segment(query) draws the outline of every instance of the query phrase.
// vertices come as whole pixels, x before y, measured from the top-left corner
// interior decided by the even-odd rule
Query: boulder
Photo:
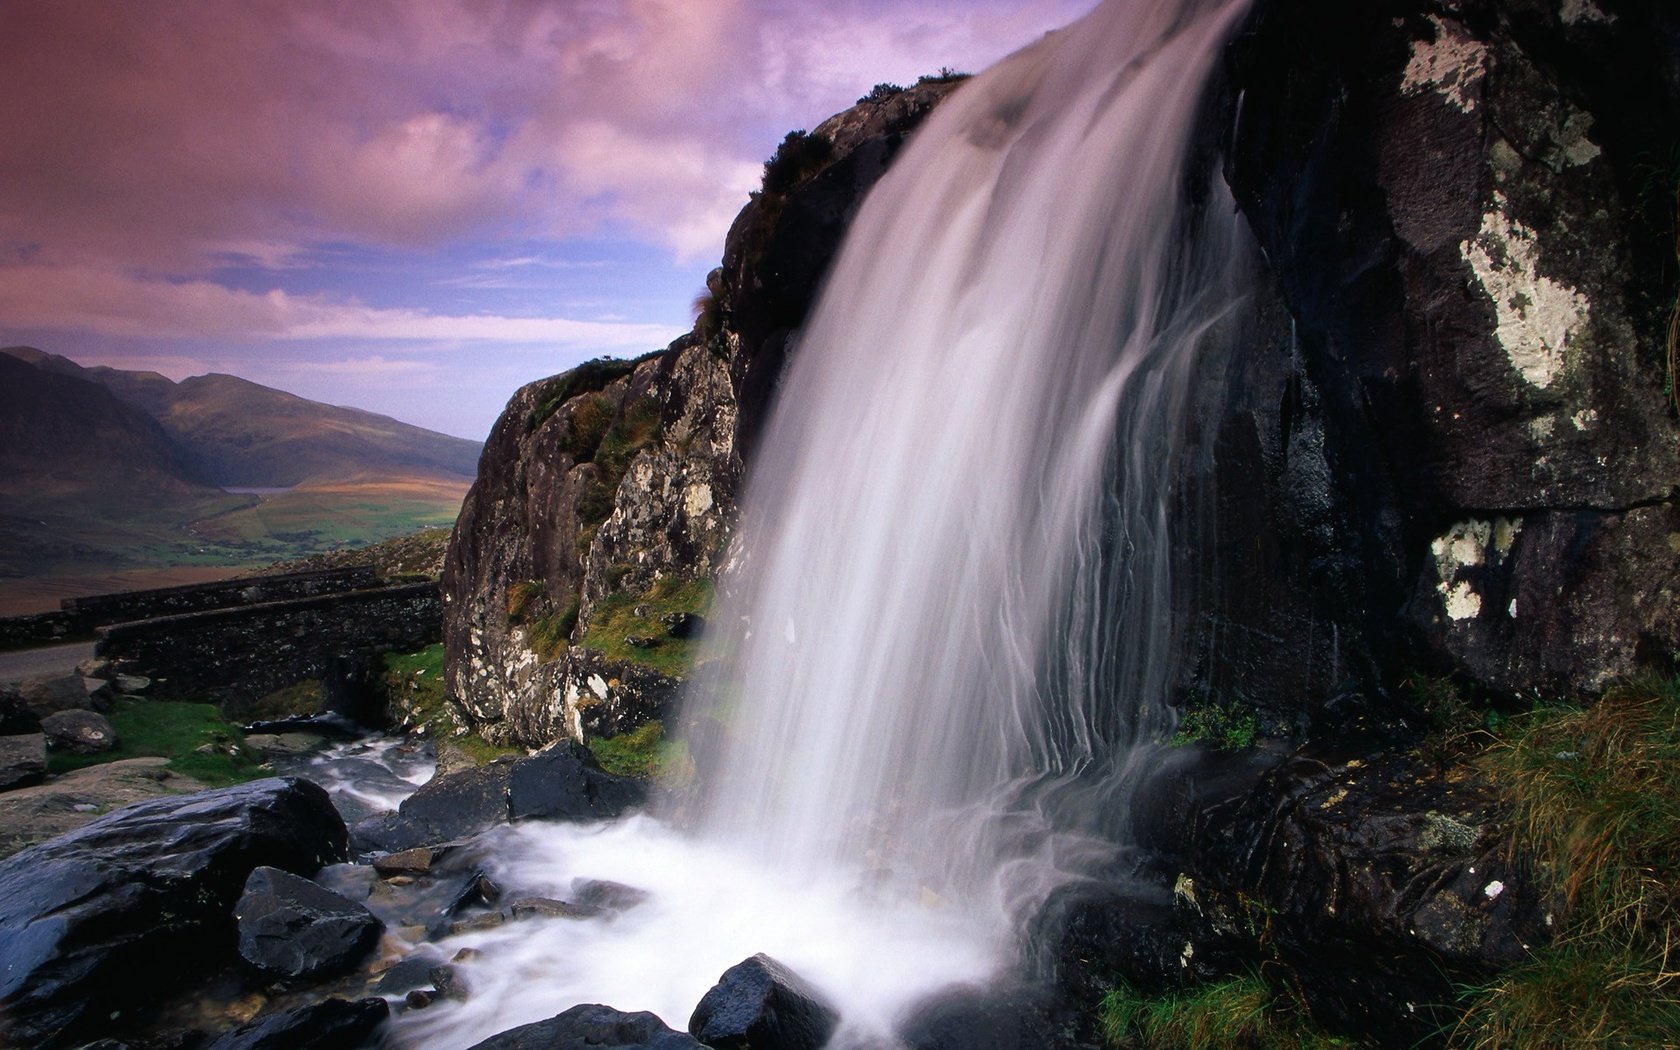
[[[376,1035],[389,1017],[389,1006],[383,998],[366,998],[354,1001],[334,998],[258,1018],[216,1038],[205,1050],[354,1050],[374,1043]]]
[[[499,759],[488,765],[433,778],[401,803],[396,813],[357,823],[352,837],[358,850],[399,853],[467,838],[511,819],[538,819],[588,821],[609,819],[645,801],[645,789],[640,783],[605,772],[586,748],[567,741],[535,756]]]
[[[92,710],[66,710],[49,715],[42,719],[41,727],[49,749],[84,755],[98,754],[115,749],[120,742],[115,730],[104,716]]]
[[[328,976],[348,969],[374,947],[384,926],[367,908],[303,878],[267,866],[254,869],[235,908],[239,954],[250,964],[270,976],[293,979],[307,979]]]
[[[16,686],[7,684],[0,684],[0,735],[32,734],[39,731],[40,718],[30,710]]]
[[[625,1013],[597,1003],[575,1006],[552,1018],[508,1030],[474,1045],[470,1050],[651,1050],[705,1050],[701,1043],[668,1027],[654,1014],[647,1012]]]
[[[531,818],[574,821],[609,820],[646,801],[646,791],[642,784],[604,771],[587,748],[567,740],[514,765],[508,784],[509,815],[515,820]]]
[[[0,792],[11,790],[41,783],[45,776],[46,737],[39,733],[0,737]]]
[[[715,1050],[821,1050],[838,1024],[838,1014],[819,991],[777,961],[761,953],[726,970],[717,983],[700,1001],[689,1021],[688,1032]]]
[[[75,674],[39,676],[24,680],[18,688],[24,707],[38,719],[61,711],[83,709],[108,710],[112,693],[108,682]]]
[[[346,829],[323,789],[296,778],[274,778],[217,790],[138,803],[0,862],[0,996],[0,1043],[44,1047],[71,1045],[97,1038],[197,982],[207,970],[234,962],[232,909],[251,871],[262,864],[304,874],[345,855]]]

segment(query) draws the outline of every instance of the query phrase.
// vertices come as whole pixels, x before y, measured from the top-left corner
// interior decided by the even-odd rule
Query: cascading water
[[[608,878],[652,891],[649,903],[610,921],[487,931],[460,940],[482,950],[469,1003],[406,1016],[398,1025],[402,1044],[457,1046],[584,1001],[655,1011],[676,1028],[722,970],[759,950],[782,959],[833,996],[847,1018],[836,1044],[882,1042],[900,1012],[946,984],[994,978],[1013,964],[1017,924],[1053,886],[1112,863],[1138,758],[1169,731],[1174,629],[1168,563],[1169,478],[1196,360],[1230,328],[1244,246],[1234,204],[1211,171],[1186,174],[1207,76],[1247,0],[1110,0],[1094,13],[974,78],[943,103],[864,203],[796,354],[754,465],[740,526],[746,556],[712,617],[719,658],[684,712],[701,787],[689,801],[692,835],[643,816],[608,828],[517,827],[502,834],[498,878],[563,897],[574,878]]]
[[[1023,874],[1022,848],[1063,849],[1044,834],[1072,830],[1061,795],[1072,785],[1112,784],[1138,741],[1159,739],[1171,716],[1164,702],[1173,647],[1166,530],[1170,468],[1195,355],[1233,303],[1235,208],[1214,205],[1199,229],[1185,205],[1185,162],[1208,70],[1242,2],[1115,2],[987,72],[946,101],[866,201],[787,375],[750,484],[741,527],[750,560],[719,612],[727,663],[694,706],[721,729],[699,735],[704,832],[791,870],[870,862],[908,871],[969,898],[997,873]]]

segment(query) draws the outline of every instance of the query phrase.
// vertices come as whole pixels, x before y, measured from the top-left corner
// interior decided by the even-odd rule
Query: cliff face
[[[528,385],[515,395],[492,431],[451,545],[444,572],[446,668],[450,689],[471,721],[489,738],[534,746],[555,738],[618,732],[662,713],[686,669],[710,582],[726,559],[744,461],[799,324],[858,204],[913,128],[955,85],[931,82],[860,105],[785,143],[767,169],[766,186],[735,220],[694,332],[638,362],[600,362]]]
[[[1312,0],[1263,1],[1230,51],[1220,137],[1228,176],[1263,256],[1255,345],[1220,369],[1199,409],[1207,457],[1185,469],[1202,496],[1203,546],[1186,554],[1196,629],[1186,678],[1205,693],[1259,708],[1279,726],[1330,734],[1357,718],[1403,722],[1412,716],[1392,687],[1414,671],[1452,675],[1494,694],[1585,694],[1673,654],[1680,629],[1676,587],[1680,453],[1666,340],[1673,290],[1676,171],[1656,172],[1656,143],[1672,143],[1680,123],[1680,19],[1653,6],[1507,2],[1340,4]]]

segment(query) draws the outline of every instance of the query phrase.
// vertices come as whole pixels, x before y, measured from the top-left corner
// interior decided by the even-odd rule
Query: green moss
[[[1228,703],[1223,704],[1211,701],[1189,703],[1182,712],[1179,727],[1171,742],[1175,747],[1198,743],[1222,751],[1246,749],[1254,745],[1258,729],[1257,717],[1254,710]]]
[[[116,701],[108,717],[119,738],[119,747],[95,757],[58,753],[49,757],[48,770],[56,774],[107,762],[140,757],[162,757],[168,759],[168,768],[216,787],[259,778],[265,773],[243,753],[243,736],[238,726],[226,721],[214,704],[147,700],[123,698]]]
[[[474,732],[456,736],[459,723],[449,708],[443,671],[444,647],[439,643],[417,652],[404,654],[388,653],[383,658],[385,669],[382,682],[387,694],[387,711],[394,711],[398,700],[413,713],[414,722],[441,752],[447,747],[457,747],[479,764],[485,764],[504,754],[521,753],[518,749],[491,744]]]
[[[580,644],[597,651],[610,660],[635,662],[670,676],[684,676],[691,670],[696,654],[695,640],[672,638],[661,618],[672,613],[703,613],[709,607],[713,593],[711,581],[664,577],[643,593],[615,593],[598,603]],[[645,647],[630,646],[625,639],[631,637],[649,640],[653,645]]]
[[[561,609],[548,611],[530,619],[527,636],[529,647],[545,661],[557,659],[566,649],[579,615],[579,604],[574,601]]]
[[[644,779],[663,778],[673,771],[679,771],[687,761],[687,751],[682,743],[664,740],[662,722],[652,721],[623,734],[590,740],[588,746],[604,769],[616,775]]]
[[[1250,975],[1157,996],[1143,996],[1125,984],[1107,995],[1099,1008],[1099,1021],[1108,1040],[1114,1045],[1152,1050],[1174,1050],[1194,1048],[1245,1048],[1249,1050],[1286,1050],[1339,1047],[1354,1045],[1317,1030],[1307,1018],[1302,1005],[1274,994],[1258,976]]]

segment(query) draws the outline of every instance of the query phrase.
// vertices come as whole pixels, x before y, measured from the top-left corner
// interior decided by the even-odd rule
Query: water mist
[[[782,959],[831,995],[847,1015],[840,1043],[883,1039],[898,1015],[945,984],[994,978],[1016,963],[1018,925],[1054,886],[1113,865],[1140,756],[1170,733],[1175,630],[1169,569],[1170,476],[1197,359],[1229,335],[1245,251],[1233,203],[1212,171],[1186,171],[1208,77],[1247,0],[1115,0],[974,78],[942,103],[865,201],[794,356],[754,462],[740,521],[742,558],[711,618],[715,659],[683,711],[700,785],[685,810],[686,834],[647,816],[600,828],[520,827],[503,831],[501,878],[565,895],[574,878],[608,878],[652,891],[650,902],[607,923],[524,924],[458,939],[485,952],[470,1002],[403,1018],[398,1035],[408,1045],[459,1045],[583,1001],[655,1011],[676,1028],[723,969],[760,950]]]

